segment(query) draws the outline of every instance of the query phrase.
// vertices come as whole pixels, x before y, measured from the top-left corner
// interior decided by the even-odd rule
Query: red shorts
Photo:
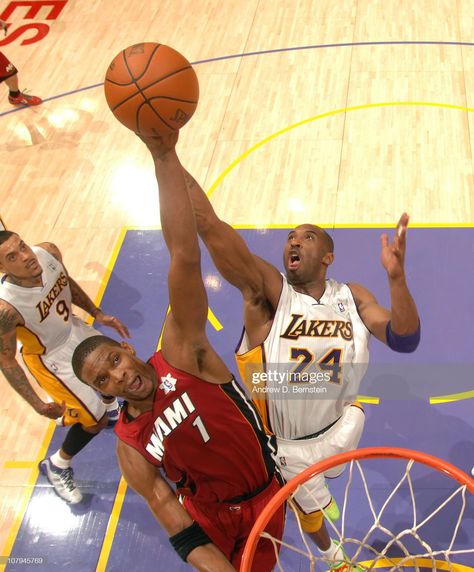
[[[254,497],[237,504],[222,503],[212,504],[195,503],[191,498],[185,497],[184,504],[187,511],[194,520],[199,523],[213,542],[224,554],[236,569],[239,570],[243,551],[250,532],[256,520],[264,508],[281,487],[275,476],[270,484],[260,493]],[[276,562],[275,552],[271,540],[261,539],[258,545],[253,562],[252,572],[271,572]],[[265,529],[270,534],[277,539],[281,539],[283,534],[285,514],[285,504],[274,515]]]
[[[9,77],[14,75],[19,71],[15,67],[1,51],[0,54],[0,82]]]

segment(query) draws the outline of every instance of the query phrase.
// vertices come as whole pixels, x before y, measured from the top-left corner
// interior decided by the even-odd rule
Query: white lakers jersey
[[[54,257],[41,247],[32,247],[43,270],[42,275],[43,286],[30,288],[18,286],[3,280],[0,286],[0,298],[12,305],[23,318],[25,325],[17,328],[18,339],[23,344],[23,352],[29,354],[47,354],[65,343],[69,338],[72,327],[71,294],[68,277],[63,265]]]
[[[237,350],[237,360],[242,377],[260,412],[265,408],[263,415],[265,426],[278,437],[286,439],[295,439],[315,434],[333,423],[342,415],[344,408],[355,400],[359,384],[367,368],[369,332],[359,316],[351,291],[347,285],[328,279],[324,293],[319,301],[310,296],[296,291],[283,276],[283,287],[271,330],[261,347],[249,349],[245,332],[241,343]],[[255,365],[257,361],[261,362],[261,369],[257,372]]]

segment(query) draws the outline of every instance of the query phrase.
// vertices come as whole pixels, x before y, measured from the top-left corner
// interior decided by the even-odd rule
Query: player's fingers
[[[382,234],[380,238],[381,242],[381,247],[384,248],[388,247],[388,236],[385,232],[384,234]]]
[[[129,337],[130,337],[129,331],[127,327],[121,322],[119,320],[119,322],[117,326],[117,330],[120,335],[122,338]]]
[[[404,212],[401,216],[397,224],[397,228],[400,227],[407,227],[409,222],[409,217],[408,213]]]

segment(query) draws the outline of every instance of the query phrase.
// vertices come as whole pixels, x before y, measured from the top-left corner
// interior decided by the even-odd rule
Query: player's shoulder
[[[354,300],[358,306],[362,303],[369,303],[376,302],[376,298],[372,292],[364,286],[358,283],[352,282],[348,282],[347,286],[352,294]]]
[[[43,242],[36,245],[36,247],[44,250],[55,258],[59,261],[62,262],[62,256],[61,252],[57,246],[54,243],[50,242]]]

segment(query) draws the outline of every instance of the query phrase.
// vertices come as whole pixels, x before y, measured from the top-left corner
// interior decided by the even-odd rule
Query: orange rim
[[[416,461],[446,474],[462,485],[466,486],[467,490],[474,495],[474,479],[469,476],[461,470],[446,461],[429,454],[404,448],[371,447],[369,448],[358,449],[339,454],[319,462],[308,468],[295,477],[279,490],[269,502],[256,521],[249,535],[242,557],[240,572],[249,572],[260,537],[260,533],[265,528],[275,511],[284,503],[300,484],[307,481],[314,476],[335,466],[356,460],[379,458],[396,458]]]

